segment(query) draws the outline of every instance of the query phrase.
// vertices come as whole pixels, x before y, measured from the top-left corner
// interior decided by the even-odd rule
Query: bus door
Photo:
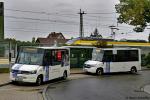
[[[50,81],[48,80],[52,79],[52,74],[53,76],[51,68],[52,64],[51,61],[52,63],[51,58],[51,54],[50,50],[46,50],[44,54],[43,60],[43,64],[44,74],[45,72],[44,77],[44,81]]]
[[[70,67],[69,64],[69,51],[67,50],[62,50],[61,55],[62,55],[61,64],[61,71],[60,69],[61,77],[63,75],[64,71],[64,70],[68,70],[68,67]]]
[[[129,62],[125,62],[128,60],[127,55],[128,57],[128,53],[126,51],[128,50],[113,50],[116,52],[113,52],[113,56],[114,54],[113,59],[113,66],[112,64],[113,68],[113,72],[120,72],[125,71],[125,67],[128,63]]]
[[[60,50],[52,50],[52,52],[50,53],[52,53],[51,57],[52,61],[52,64],[51,69],[53,78],[57,78],[61,76],[61,69],[62,55],[62,51]]]
[[[123,70],[123,67],[121,62],[117,62],[116,59],[117,51],[107,50],[105,50],[104,53],[104,57],[103,61],[105,66],[105,69],[104,69],[106,73],[113,72],[117,72]]]
[[[111,67],[112,57],[112,53],[110,49],[109,51],[107,50],[105,51],[104,52],[103,61],[105,68],[104,66],[104,71],[105,73],[109,73],[111,71]]]

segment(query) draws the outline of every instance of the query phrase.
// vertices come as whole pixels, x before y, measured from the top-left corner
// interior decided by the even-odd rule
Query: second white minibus
[[[89,60],[84,63],[83,69],[85,72],[96,73],[98,75],[102,75],[103,73],[118,72],[125,72],[129,71],[133,73],[135,73],[139,70],[141,70],[141,50],[136,48],[106,48],[102,49],[94,49],[93,52],[92,56],[92,60]]]
[[[64,47],[24,47],[22,48],[21,48],[16,59],[16,61],[14,65],[12,67],[10,73],[10,80],[13,82],[17,82],[15,81],[22,82],[26,82],[35,83],[38,85],[39,85],[43,82],[44,82],[57,78],[61,77],[65,80],[70,73],[70,69],[69,54],[69,49]]]

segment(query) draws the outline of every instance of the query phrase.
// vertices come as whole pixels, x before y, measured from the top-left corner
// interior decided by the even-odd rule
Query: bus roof
[[[38,47],[36,48],[47,49],[68,49],[70,48],[64,47]]]
[[[139,50],[139,48],[100,48],[98,49],[105,50]]]
[[[33,48],[46,49],[70,49],[66,47],[54,47],[56,46],[50,47],[44,47],[32,46],[22,46],[22,48]]]

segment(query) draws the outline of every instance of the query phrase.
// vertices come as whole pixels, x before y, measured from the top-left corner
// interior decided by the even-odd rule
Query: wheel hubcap
[[[42,84],[41,83],[41,79],[39,77],[38,79],[38,85]]]
[[[66,78],[66,73],[64,73],[64,78]]]
[[[101,71],[99,69],[98,71],[98,75],[101,75]]]

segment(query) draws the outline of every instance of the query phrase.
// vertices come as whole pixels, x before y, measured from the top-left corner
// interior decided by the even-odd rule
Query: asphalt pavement
[[[65,82],[60,83],[51,85],[49,85],[46,92],[46,96],[48,100],[150,100],[150,95],[146,92],[143,91],[150,82],[150,77],[149,79],[150,71],[147,70],[143,71],[142,71],[137,74],[122,73],[106,74],[108,75],[99,76],[91,75],[94,77],[87,77],[74,80],[70,80]]]

